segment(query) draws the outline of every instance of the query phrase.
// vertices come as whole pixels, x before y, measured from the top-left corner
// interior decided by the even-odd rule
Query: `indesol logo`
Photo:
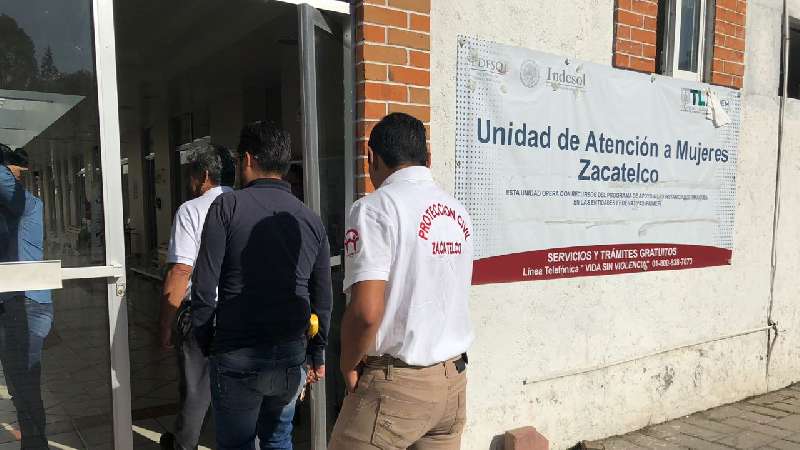
[[[522,63],[520,70],[520,75],[521,83],[525,86],[529,88],[533,88],[539,83],[540,77],[540,72],[538,64],[532,60],[527,60]]]

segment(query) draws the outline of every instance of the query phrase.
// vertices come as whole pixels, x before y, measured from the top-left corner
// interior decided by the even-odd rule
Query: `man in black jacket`
[[[221,450],[252,448],[257,434],[262,449],[291,449],[292,420],[297,398],[307,379],[318,380],[324,376],[324,353],[332,303],[328,240],[321,218],[290,193],[290,185],[281,179],[290,167],[291,147],[288,134],[271,123],[257,122],[243,127],[239,145],[241,179],[244,189],[220,195],[212,204],[207,215],[192,280],[192,319],[197,340],[210,356],[212,403],[215,412],[217,448]],[[311,313],[319,316],[320,331],[310,342],[306,337]]]

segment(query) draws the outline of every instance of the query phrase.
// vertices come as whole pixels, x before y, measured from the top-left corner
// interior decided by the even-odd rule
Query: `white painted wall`
[[[749,0],[748,11],[746,70],[737,181],[736,235],[733,264],[729,267],[474,287],[471,300],[477,340],[470,354],[469,417],[463,448],[468,450],[489,448],[495,436],[518,426],[533,425],[551,440],[552,448],[566,448],[581,439],[593,439],[620,433],[753,395],[800,379],[799,331],[784,333],[776,345],[767,382],[767,332],[754,333],[643,358],[654,353],[766,326],[770,291],[774,175],[777,163],[778,85],[781,1]],[[476,0],[437,0],[432,3],[432,136],[433,168],[436,178],[452,191],[454,185],[455,89],[456,41],[459,33],[609,65],[612,64],[614,0],[574,0],[566,3],[547,0],[507,0],[500,2]],[[779,237],[781,244],[774,317],[785,328],[800,319],[800,302],[793,301],[798,242],[800,193],[792,192],[793,172],[800,171],[800,154],[787,149],[783,212]],[[556,374],[601,366],[631,358],[633,362],[548,381],[534,382]],[[793,103],[792,114],[795,126],[800,122],[800,103]],[[800,131],[795,131],[793,141],[800,142]]]

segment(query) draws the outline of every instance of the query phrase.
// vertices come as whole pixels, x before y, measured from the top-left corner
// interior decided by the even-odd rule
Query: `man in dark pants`
[[[180,403],[173,433],[162,434],[160,445],[163,449],[189,450],[197,447],[206,413],[210,405],[211,399],[207,357],[203,354],[191,330],[191,315],[189,297],[190,279],[200,246],[200,240],[207,212],[211,204],[219,195],[230,191],[235,177],[235,162],[228,149],[202,141],[194,148],[188,165],[190,190],[195,198],[182,204],[176,212],[173,224],[167,260],[169,267],[164,283],[160,324],[161,346],[168,350],[174,341],[177,348],[180,388]]]
[[[296,401],[307,379],[318,380],[324,376],[324,353],[332,304],[329,245],[321,218],[291,194],[290,185],[281,179],[289,170],[291,147],[288,134],[271,123],[257,122],[244,127],[240,136],[239,159],[241,179],[244,189],[219,196],[209,209],[193,279],[192,292],[192,317],[198,342],[211,354],[210,371],[218,450],[235,449],[254,449],[257,435],[261,449],[292,449],[291,434]],[[309,341],[306,336],[312,312],[319,317],[320,332]]]
[[[0,361],[12,400],[17,412],[22,449],[49,449],[45,431],[46,417],[41,392],[41,364],[43,343],[51,328],[53,319],[52,293],[48,290],[0,293],[1,310],[0,319]],[[0,143],[0,220],[6,241],[0,257],[0,262],[17,261],[41,261],[43,257],[43,202],[26,190],[21,182],[22,174],[28,170],[28,156],[22,148],[15,151]]]

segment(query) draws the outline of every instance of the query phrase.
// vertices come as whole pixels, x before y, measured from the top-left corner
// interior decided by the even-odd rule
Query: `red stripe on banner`
[[[485,258],[474,261],[473,278],[472,283],[476,285],[498,283],[609,275],[651,271],[676,270],[727,265],[731,264],[732,250],[710,246],[663,244],[620,244],[614,245],[584,246],[539,250]]]

